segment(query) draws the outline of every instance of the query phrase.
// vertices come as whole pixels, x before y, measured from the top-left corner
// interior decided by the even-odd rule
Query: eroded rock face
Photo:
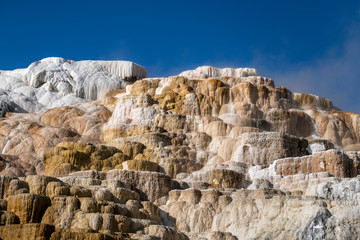
[[[37,195],[27,193],[21,194],[12,195],[7,198],[8,204],[8,210],[14,213],[19,217],[20,223],[24,224],[25,223],[39,223],[45,210],[50,204],[50,199],[47,197],[41,195]]]
[[[147,78],[143,68],[131,63],[109,62],[76,62],[55,58],[41,61],[24,70],[0,73],[0,86],[6,86],[11,79],[16,89],[26,89],[21,94],[39,94],[46,87],[51,87],[54,94],[62,94],[61,99],[70,98],[63,106],[36,113],[8,113],[0,121],[0,238],[8,239],[12,230],[19,232],[14,238],[61,239],[240,239],[351,239],[359,234],[360,164],[360,114],[340,112],[329,100],[309,94],[295,94],[283,87],[276,87],[273,80],[259,76],[255,69],[222,69],[203,67],[166,78]],[[70,104],[72,96],[98,100]],[[11,104],[2,104],[4,112],[17,112]],[[2,96],[10,101],[13,93],[5,91]]]
[[[55,147],[45,149],[44,156],[45,174],[58,177],[65,176],[74,171],[88,170],[88,169],[101,171],[105,171],[119,167],[122,163],[128,159],[128,157],[115,147],[100,145],[95,145],[87,143],[69,142],[62,142]]]
[[[12,239],[16,240],[31,239],[49,239],[52,235],[52,234],[55,230],[54,226],[38,223],[29,223],[27,224],[11,224],[4,226],[0,226],[0,235],[2,239]]]
[[[28,68],[11,71],[0,71],[0,88],[5,91],[0,92],[1,109],[0,110],[1,116],[4,116],[5,112],[37,112],[44,109],[68,105],[78,102],[82,102],[86,99],[94,100],[103,98],[108,91],[126,87],[125,81],[132,81],[147,77],[147,73],[146,69],[134,63],[126,61],[73,61],[56,57],[42,59],[42,60],[32,63]]]
[[[358,170],[355,168],[354,163],[347,155],[342,152],[334,150],[330,150],[303,157],[293,158],[278,159],[275,164],[275,168],[276,174],[284,176],[300,174],[306,174],[323,172],[327,172],[332,175],[336,177],[346,178],[347,177],[356,177],[358,174]]]
[[[71,237],[79,239],[96,239],[100,237],[106,239],[123,239],[133,233],[163,237],[174,236],[180,239],[186,239],[185,235],[179,232],[174,227],[162,227],[157,225],[162,224],[160,209],[153,203],[156,199],[167,196],[167,191],[171,191],[171,178],[163,174],[154,174],[146,172],[133,172],[137,176],[121,176],[125,173],[117,172],[110,172],[106,174],[102,172],[92,171],[88,172],[78,172],[72,176],[60,179],[41,176],[28,176],[24,181],[14,178],[10,181],[10,185],[14,185],[13,188],[20,189],[24,186],[31,186],[31,191],[39,194],[11,191],[11,186],[2,185],[1,190],[9,193],[0,200],[4,202],[1,211],[4,226],[0,227],[0,238],[9,239],[11,230],[26,231],[31,231],[31,236],[19,231],[16,239],[25,239],[29,237],[39,238],[64,239]],[[98,181],[88,182],[86,187],[78,185],[92,177],[98,176]],[[161,179],[167,177],[170,185],[166,191],[166,183]],[[144,181],[149,178],[149,174],[152,175],[152,181]],[[36,189],[35,181],[42,187]],[[7,224],[18,224],[18,227],[13,227]],[[153,202],[147,201],[142,198],[148,198]],[[79,181],[70,180],[71,177]]]
[[[125,170],[112,170],[107,173],[106,178],[108,180],[118,180],[129,186],[140,194],[141,199],[146,200],[154,201],[158,199],[167,195],[167,194],[176,184],[173,183],[171,177],[167,175],[161,173],[151,172],[141,172]]]
[[[203,67],[199,67],[194,70],[185,71],[179,74],[182,76],[190,78],[203,78],[226,77],[224,76],[231,77],[240,77],[257,76],[258,74],[257,70],[252,68],[240,68],[236,69],[230,68],[217,68],[209,66],[201,66]]]

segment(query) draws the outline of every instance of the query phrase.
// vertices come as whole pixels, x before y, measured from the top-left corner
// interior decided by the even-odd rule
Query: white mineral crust
[[[225,76],[237,78],[241,77],[258,76],[258,73],[256,69],[252,68],[219,68],[208,66],[203,66],[199,67],[194,70],[190,70],[182,72],[179,76],[181,76],[191,78],[201,78],[220,77],[225,77]]]
[[[0,114],[3,115],[8,111],[15,112],[36,112],[50,108],[68,105],[86,100],[95,100],[103,98],[110,90],[127,87],[125,81],[132,81],[147,77],[147,71],[144,67],[128,61],[74,61],[52,56],[33,63],[27,69],[18,69],[11,71],[0,71]]]

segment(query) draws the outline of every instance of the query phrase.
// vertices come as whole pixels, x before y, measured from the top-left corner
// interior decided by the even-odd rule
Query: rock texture
[[[6,117],[0,119],[0,239],[177,239],[182,240],[229,239],[358,239],[360,229],[360,114],[346,113],[333,106],[330,100],[309,94],[294,93],[283,87],[276,87],[273,80],[259,76],[255,69],[245,68],[238,69],[202,67],[167,78],[146,78],[146,69],[130,62],[72,61],[59,58],[48,58],[32,64],[26,69],[0,72],[0,86],[1,114]]]
[[[201,66],[203,67],[199,67],[194,70],[190,70],[182,72],[180,75],[181,76],[192,78],[203,78],[220,77],[224,76],[233,77],[240,77],[257,76],[258,74],[257,70],[253,68],[239,68],[235,69],[231,68],[217,68],[209,66]]]
[[[28,68],[11,71],[0,71],[0,113],[2,117],[7,112],[36,112],[50,108],[69,105],[78,102],[82,102],[86,99],[94,100],[103,98],[108,91],[126,87],[125,81],[132,81],[146,77],[147,73],[146,69],[134,63],[125,61],[73,61],[61,58],[52,57],[43,59],[37,62],[32,63]]]

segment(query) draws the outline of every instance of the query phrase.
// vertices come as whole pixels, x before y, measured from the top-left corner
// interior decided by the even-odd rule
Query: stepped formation
[[[0,72],[0,85],[16,106],[23,106],[15,94],[33,91],[35,100],[43,105],[38,108],[23,108],[25,113],[2,102],[4,118],[0,118],[0,239],[192,239],[196,240],[213,239],[357,239],[360,230],[360,114],[346,113],[333,106],[330,100],[309,94],[294,93],[283,87],[276,87],[273,80],[260,76],[254,68],[222,69],[205,66],[166,78],[146,78],[146,70],[138,65],[127,62],[72,61],[59,58],[49,58],[33,64],[26,70]],[[62,96],[58,107],[49,101],[47,105],[39,101],[40,94]],[[63,101],[68,96],[73,96],[76,101]]]
[[[73,61],[56,57],[51,57],[32,63],[28,68],[11,71],[0,71],[0,113],[2,118],[6,112],[40,112],[47,109],[64,106],[79,102],[84,102],[84,98],[94,100],[103,98],[107,92],[115,89],[124,88],[126,85],[125,81],[133,81],[147,77],[147,73],[146,69],[134,63],[126,61]]]

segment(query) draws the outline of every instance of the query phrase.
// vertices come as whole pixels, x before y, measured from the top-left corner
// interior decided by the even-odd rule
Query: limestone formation
[[[147,71],[142,67],[134,63],[126,61],[81,61],[77,62],[61,58],[51,57],[53,58],[46,58],[31,64],[28,68],[11,71],[0,71],[0,102],[0,113],[2,117],[7,112],[37,112],[49,108],[68,105],[78,102],[83,102],[85,98],[94,100],[103,98],[108,91],[126,87],[125,81],[132,81],[147,77]]]
[[[256,70],[257,69],[247,68],[240,68],[236,69],[228,68],[217,68],[209,66],[204,66],[200,67],[196,68],[198,69],[186,71],[181,73],[180,76],[182,76],[192,78],[202,78],[221,77],[225,76],[230,77],[240,77],[257,76],[258,74]]]
[[[253,68],[223,69],[206,66],[184,72],[177,76],[158,78],[147,78],[145,69],[131,62],[81,61],[77,62],[58,58],[48,58],[32,64],[26,69],[0,72],[0,123],[0,239],[85,239],[173,239],[177,240],[293,239],[358,239],[360,229],[360,114],[345,113],[334,106],[330,100],[309,94],[295,93],[284,87],[276,87],[273,80],[260,76]]]

